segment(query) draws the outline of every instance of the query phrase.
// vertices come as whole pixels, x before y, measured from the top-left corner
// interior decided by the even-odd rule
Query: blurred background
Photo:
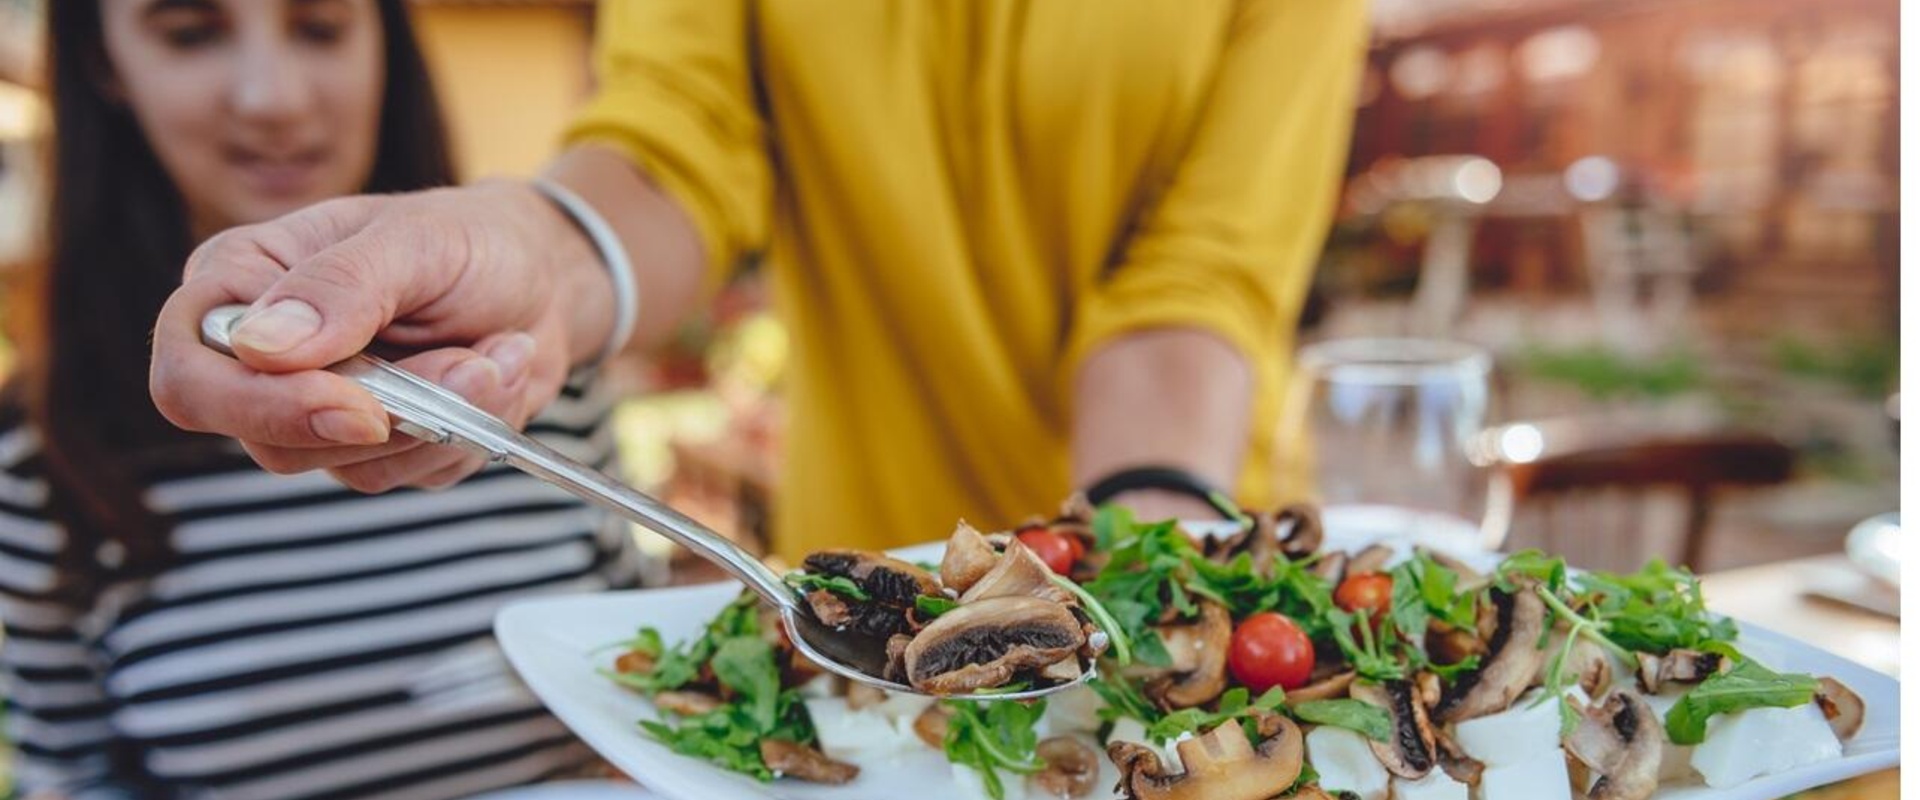
[[[1588,566],[1627,567],[1659,554],[1707,572],[1836,552],[1862,519],[1896,509],[1898,0],[1373,0],[1375,31],[1360,92],[1341,213],[1319,262],[1301,341],[1393,336],[1466,342],[1488,356],[1483,403],[1444,410],[1475,430],[1459,444],[1476,487],[1441,509],[1498,528],[1505,547],[1549,546]],[[747,542],[761,538],[781,440],[780,383],[788,352],[759,280],[744,276],[666,353],[620,365],[620,379],[647,393],[621,412],[622,447],[634,481]],[[449,109],[464,177],[530,173],[549,155],[572,108],[588,94],[593,4],[587,0],[417,0],[418,23]],[[23,260],[34,221],[38,151],[37,2],[0,0],[0,264]],[[1375,477],[1411,486],[1434,479],[1418,462],[1372,464]]]

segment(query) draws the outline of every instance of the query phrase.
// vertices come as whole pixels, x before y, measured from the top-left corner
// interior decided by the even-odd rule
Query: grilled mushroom
[[[1843,742],[1851,739],[1857,734],[1864,721],[1864,703],[1859,696],[1843,684],[1830,677],[1822,677],[1816,695],[1816,700],[1836,736]]]
[[[1585,710],[1565,744],[1566,752],[1598,776],[1589,792],[1590,800],[1647,800],[1657,788],[1665,733],[1657,716],[1642,698],[1630,692],[1616,690]]]
[[[1321,559],[1312,566],[1309,571],[1317,577],[1323,579],[1330,585],[1336,586],[1341,583],[1346,573],[1349,557],[1344,551],[1333,551],[1323,555]]]
[[[814,573],[848,578],[879,603],[898,607],[912,606],[919,595],[939,595],[940,587],[933,575],[913,564],[878,553],[855,550],[826,550],[809,554],[803,562],[806,570]]]
[[[1347,571],[1349,575],[1384,571],[1388,562],[1392,559],[1394,552],[1392,548],[1382,544],[1375,544],[1364,549],[1352,556],[1348,563]]]
[[[1085,796],[1094,789],[1100,771],[1099,756],[1092,747],[1077,738],[1061,736],[1040,741],[1036,749],[1036,756],[1047,766],[1031,778],[1032,784],[1048,797],[1071,798]]]
[[[1491,607],[1482,609],[1483,617],[1491,612],[1493,632],[1488,642],[1489,655],[1478,668],[1462,674],[1444,694],[1434,710],[1434,718],[1443,723],[1457,722],[1505,710],[1531,685],[1547,655],[1540,645],[1546,624],[1547,609],[1531,581],[1521,580],[1512,594],[1495,588],[1489,592]]]
[[[1369,745],[1382,764],[1393,774],[1413,781],[1425,777],[1437,764],[1435,735],[1424,704],[1419,702],[1412,682],[1405,680],[1390,680],[1380,684],[1356,683],[1348,689],[1353,699],[1388,710],[1393,724],[1393,736],[1390,742],[1369,741]]]
[[[1161,708],[1169,710],[1199,706],[1212,701],[1222,694],[1227,684],[1227,655],[1231,645],[1232,625],[1229,613],[1224,607],[1211,601],[1201,601],[1198,618],[1190,622],[1156,627],[1175,665],[1159,676],[1148,680],[1143,688],[1145,696]]]
[[[1020,673],[1041,669],[1074,656],[1087,640],[1080,623],[1066,606],[1029,596],[992,597],[961,605],[943,615],[912,639],[903,652],[906,676],[913,687],[929,694],[948,695],[1005,685]]]
[[[1026,545],[1014,540],[998,557],[993,567],[969,587],[958,599],[963,605],[994,597],[1015,596],[1029,596],[1064,604],[1073,602],[1073,597],[1054,583],[1052,570]]]
[[[1437,619],[1430,619],[1425,638],[1426,648],[1436,663],[1447,665],[1456,664],[1470,657],[1477,656],[1485,657],[1486,645],[1477,635],[1477,631],[1456,627]]]
[[[1486,766],[1481,762],[1469,756],[1445,730],[1435,730],[1436,755],[1439,765],[1447,775],[1456,781],[1471,787],[1479,787]]]
[[[832,759],[812,747],[781,739],[761,739],[759,743],[760,754],[767,767],[779,775],[789,776],[806,781],[834,785],[845,784],[859,775],[859,767]]]
[[[907,673],[905,661],[905,651],[914,638],[905,634],[896,634],[888,639],[885,650],[886,662],[883,672],[884,679],[896,682],[905,682],[907,678]]]
[[[947,588],[957,592],[965,592],[998,564],[1000,555],[980,532],[962,520],[949,538],[939,569],[940,580]]]
[[[688,690],[686,691],[663,691],[656,694],[652,699],[653,704],[659,709],[683,716],[694,716],[710,712],[720,707],[722,702],[720,698],[705,692]]]
[[[1303,766],[1304,742],[1300,729],[1290,720],[1276,714],[1264,714],[1256,718],[1260,744],[1253,746],[1239,724],[1223,724],[1200,736],[1179,743],[1175,748],[1185,771],[1174,773],[1155,751],[1136,743],[1116,740],[1108,745],[1108,757],[1119,767],[1122,777],[1116,788],[1128,800],[1266,800],[1284,792],[1298,777]]]
[[[955,713],[953,709],[944,703],[936,702],[930,705],[917,716],[912,726],[917,737],[930,747],[937,750],[944,749],[945,741],[951,720]]]
[[[1357,673],[1349,670],[1318,678],[1304,687],[1286,693],[1286,697],[1289,702],[1304,702],[1334,699],[1346,697]]]
[[[1715,674],[1724,672],[1732,666],[1731,661],[1716,653],[1706,653],[1683,649],[1674,649],[1662,657],[1646,653],[1635,654],[1638,661],[1637,679],[1642,690],[1649,694],[1658,694],[1666,682],[1687,683],[1698,683]]]

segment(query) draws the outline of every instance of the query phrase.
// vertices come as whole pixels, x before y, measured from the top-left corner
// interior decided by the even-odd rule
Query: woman
[[[1230,489],[1243,504],[1265,506],[1276,496],[1274,427],[1293,323],[1332,210],[1365,42],[1364,3],[1357,0],[845,2],[822,14],[808,4],[758,0],[652,0],[601,4],[599,90],[548,177],[607,218],[620,244],[584,238],[530,186],[497,185],[316,208],[209,245],[194,257],[201,269],[170,302],[156,331],[155,400],[178,425],[237,436],[272,470],[336,468],[388,434],[377,422],[359,439],[312,434],[307,419],[337,414],[378,415],[366,392],[314,370],[380,339],[442,346],[509,329],[536,333],[536,362],[560,366],[595,353],[628,316],[606,268],[625,250],[640,284],[639,340],[659,342],[702,290],[762,253],[795,346],[786,396],[790,425],[773,535],[789,558],[823,546],[891,546],[938,537],[961,516],[985,528],[1011,526],[1078,488]],[[254,303],[233,334],[245,370],[196,341],[198,321],[212,306]],[[1152,515],[1210,514],[1205,504],[1137,492],[1123,499]],[[280,257],[260,256],[255,241],[288,241]],[[486,249],[456,246],[485,235]]]
[[[450,163],[432,88],[401,0],[64,0],[47,4],[56,139],[48,258],[15,298],[25,367],[10,386],[0,446],[0,579],[7,638],[0,650],[18,787],[23,795],[84,797],[105,794],[302,798],[357,796],[457,797],[574,770],[588,755],[515,679],[488,635],[494,610],[514,597],[632,585],[635,563],[623,525],[517,472],[492,470],[448,492],[362,496],[322,473],[290,478],[263,473],[232,440],[187,434],[165,423],[145,394],[148,333],[190,250],[216,233],[349,193],[414,191],[452,182]],[[408,361],[453,389],[496,408],[529,377],[525,337],[506,336]],[[573,385],[531,428],[555,446],[596,462],[611,458],[606,402]],[[380,455],[431,472],[467,473],[474,467],[459,454],[395,443]],[[342,471],[378,484],[388,463]]]

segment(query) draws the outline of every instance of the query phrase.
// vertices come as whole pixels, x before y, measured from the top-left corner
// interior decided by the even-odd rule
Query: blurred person
[[[514,597],[630,586],[636,566],[624,525],[515,470],[485,471],[446,493],[360,494],[323,473],[287,478],[262,471],[232,439],[187,433],[165,422],[146,394],[150,330],[191,249],[224,229],[278,217],[326,198],[361,192],[406,192],[449,184],[453,176],[435,96],[402,0],[61,0],[47,5],[55,133],[47,258],[11,296],[25,361],[0,404],[0,606],[7,632],[0,653],[16,787],[23,797],[345,797],[386,791],[413,798],[460,797],[576,769],[589,755],[515,678],[489,635],[495,609]],[[529,341],[510,334],[413,358],[412,366],[481,403],[510,407],[527,380]],[[596,463],[610,459],[606,400],[572,385],[532,427],[549,443]],[[363,486],[398,468],[428,486],[472,471],[446,454],[395,443],[380,464],[341,468]]]
[[[152,389],[162,410],[182,427],[235,435],[271,471],[350,470],[398,440],[374,399],[342,378],[314,370],[369,345],[435,348],[523,330],[538,341],[535,376],[508,421],[544,402],[568,367],[625,344],[628,308],[608,271],[626,253],[638,281],[638,343],[656,343],[742,263],[764,259],[792,339],[788,434],[774,521],[775,544],[789,558],[823,546],[886,547],[942,537],[961,516],[983,527],[1009,526],[1092,484],[1135,487],[1118,498],[1153,516],[1208,514],[1208,487],[1232,491],[1249,506],[1273,501],[1274,427],[1293,323],[1329,222],[1366,34],[1360,0],[1216,0],[1194,3],[1081,0],[836,4],[831,12],[775,0],[631,0],[600,4],[597,95],[572,127],[567,148],[539,182],[495,181],[464,189],[336,201],[221,237],[198,250],[157,331]],[[207,310],[236,301],[253,305],[234,331],[239,362],[201,346],[196,327]],[[619,242],[603,247],[581,218],[604,218]]]

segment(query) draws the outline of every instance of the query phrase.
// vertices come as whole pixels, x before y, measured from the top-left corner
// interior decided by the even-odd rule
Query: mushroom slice
[[[1239,724],[1221,724],[1203,735],[1178,743],[1176,749],[1185,771],[1173,773],[1153,750],[1132,742],[1116,741],[1108,745],[1108,757],[1119,767],[1122,777],[1116,788],[1128,800],[1267,800],[1282,793],[1296,781],[1303,767],[1304,741],[1300,729],[1290,720],[1278,715],[1267,714],[1257,717],[1259,744],[1252,744]]]
[[[1834,733],[1843,742],[1852,739],[1858,732],[1864,721],[1864,703],[1859,696],[1843,684],[1831,677],[1821,677],[1815,698]]]
[[[1287,692],[1286,696],[1287,702],[1304,702],[1334,699],[1346,697],[1358,673],[1349,670],[1320,678],[1299,689]]]
[[[846,689],[846,702],[850,710],[857,711],[883,703],[888,699],[887,693],[883,690],[868,684],[853,682],[848,682]]]
[[[714,695],[698,691],[663,691],[653,695],[652,702],[657,708],[682,716],[695,716],[708,713],[717,709],[722,705],[721,700]]]
[[[759,743],[760,754],[767,767],[779,775],[789,776],[809,782],[836,785],[845,784],[859,775],[859,767],[829,758],[817,749],[791,741],[779,739],[761,739]]]
[[[1638,661],[1637,678],[1641,689],[1648,694],[1658,694],[1666,682],[1687,683],[1698,683],[1731,667],[1731,661],[1716,653],[1706,653],[1683,649],[1675,649],[1660,657],[1647,653],[1635,654]]]
[[[1435,730],[1436,753],[1439,765],[1447,775],[1456,781],[1471,787],[1479,787],[1485,768],[1483,763],[1469,756],[1445,730]]]
[[[1353,699],[1388,710],[1394,727],[1391,742],[1368,741],[1369,745],[1382,764],[1393,774],[1414,781],[1426,776],[1437,763],[1435,736],[1425,705],[1419,702],[1412,682],[1405,680],[1390,680],[1380,684],[1355,683],[1349,691]]]
[[[915,718],[912,726],[916,736],[931,748],[943,751],[951,720],[954,715],[954,710],[944,703],[936,702],[930,705]]]
[[[1616,690],[1585,710],[1565,743],[1566,751],[1597,776],[1588,795],[1591,800],[1648,800],[1657,788],[1665,734],[1657,716],[1642,698],[1630,692]]]
[[[1182,624],[1156,627],[1177,667],[1147,681],[1143,689],[1145,696],[1163,709],[1171,710],[1198,706],[1211,702],[1223,693],[1227,684],[1227,656],[1231,646],[1232,625],[1229,613],[1224,607],[1211,601],[1202,601],[1199,605],[1200,614],[1196,620]]]
[[[1000,559],[1000,555],[980,532],[962,520],[949,539],[940,564],[939,578],[946,587],[957,592],[964,592],[993,569]]]
[[[896,634],[888,639],[885,650],[886,658],[886,664],[883,670],[883,678],[897,683],[906,681],[907,672],[905,662],[905,653],[914,638],[905,634]]]
[[[1442,552],[1425,547],[1419,547],[1415,550],[1440,566],[1454,573],[1457,578],[1456,586],[1476,585],[1484,582],[1487,578],[1478,571],[1459,559]]]
[[[1047,796],[1059,798],[1072,798],[1085,796],[1094,790],[1100,772],[1099,755],[1092,747],[1079,739],[1067,736],[1058,736],[1041,741],[1036,748],[1036,756],[1047,766],[1030,779],[1035,787]]]
[[[1346,573],[1349,557],[1344,551],[1333,551],[1326,554],[1308,570],[1314,575],[1326,581],[1329,585],[1336,586],[1341,583]]]
[[[1546,652],[1539,646],[1546,628],[1547,609],[1531,581],[1520,580],[1513,594],[1496,589],[1490,590],[1493,633],[1488,642],[1489,655],[1478,668],[1462,674],[1444,694],[1434,710],[1434,717],[1442,723],[1457,722],[1505,710],[1530,686],[1545,660]]]
[[[1352,556],[1348,563],[1347,574],[1352,575],[1384,571],[1394,552],[1392,548],[1382,544],[1375,544],[1364,549]]]
[[[1044,668],[1074,655],[1086,642],[1080,623],[1066,606],[1029,596],[993,597],[961,605],[941,616],[911,640],[903,652],[907,680],[915,689],[935,695],[950,695],[1003,686],[1020,673]]]
[[[1299,503],[1286,506],[1274,515],[1275,532],[1281,534],[1279,550],[1293,560],[1303,559],[1318,551],[1324,542],[1324,530],[1318,508],[1310,504]]]
[[[1013,541],[998,557],[994,566],[960,595],[959,602],[963,605],[994,597],[1019,596],[1030,596],[1056,603],[1069,604],[1073,602],[1073,597],[1054,583],[1052,570],[1026,545]]]
[[[1436,663],[1447,665],[1456,664],[1470,657],[1486,655],[1486,644],[1478,636],[1476,630],[1459,628],[1437,619],[1430,619],[1425,638],[1427,650]]]
[[[804,559],[804,568],[810,572],[850,579],[878,603],[900,607],[912,606],[919,595],[940,595],[940,587],[934,576],[916,565],[879,553],[857,550],[837,549],[814,552]]]

